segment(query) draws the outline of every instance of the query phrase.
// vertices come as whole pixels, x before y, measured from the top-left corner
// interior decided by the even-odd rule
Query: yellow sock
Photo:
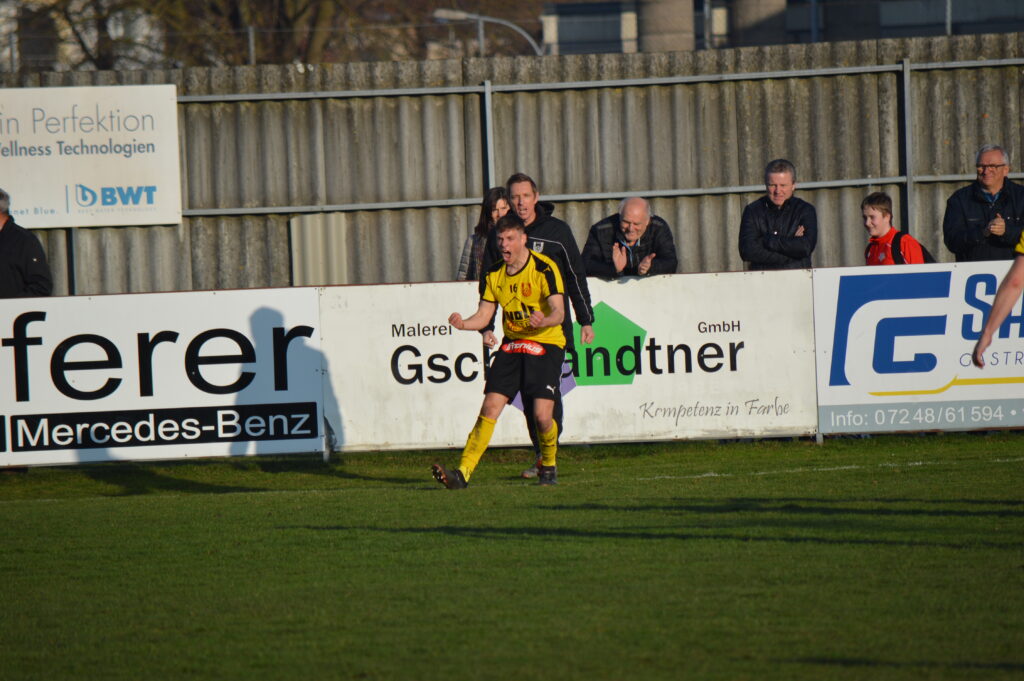
[[[486,448],[493,434],[496,421],[483,416],[479,415],[475,425],[468,437],[458,468],[462,471],[464,478],[468,481]]]
[[[538,433],[542,465],[547,466],[556,466],[556,460],[558,428],[557,422],[552,421],[552,427],[546,432]]]

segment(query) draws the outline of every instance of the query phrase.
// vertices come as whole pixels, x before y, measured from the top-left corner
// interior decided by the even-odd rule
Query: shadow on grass
[[[110,485],[115,485],[121,488],[114,496],[140,495],[161,492],[171,492],[195,494],[217,494],[247,492],[261,492],[266,490],[261,488],[230,485],[222,485],[188,480],[162,475],[151,467],[124,463],[109,466],[95,467],[86,466],[82,470],[85,476],[97,482]]]
[[[818,665],[851,668],[907,668],[940,669],[986,670],[999,671],[1024,671],[1024,664],[1008,662],[975,662],[971,661],[955,662],[912,661],[900,662],[862,658],[824,657],[808,657],[806,658],[780,659],[779,662]]]
[[[1024,547],[1024,542],[979,542],[961,543],[908,540],[816,537],[812,536],[770,536],[743,534],[681,532],[670,530],[659,532],[647,530],[584,530],[572,528],[494,527],[447,526],[394,528],[366,526],[327,525],[299,525],[295,526],[277,526],[277,530],[299,530],[340,532],[365,531],[404,534],[436,534],[467,538],[492,540],[498,538],[512,539],[529,538],[578,539],[652,540],[765,542],[776,543],[834,545],[839,546],[890,546],[923,548],[969,549],[986,548],[1018,551]]]
[[[259,459],[233,463],[234,467],[241,470],[257,470],[262,473],[272,474],[295,474],[314,475],[343,480],[350,480],[376,482],[404,485],[422,483],[425,478],[406,477],[374,476],[354,473],[334,465],[326,465],[318,458],[314,460],[304,459],[289,460]]]
[[[738,498],[710,504],[681,501],[677,503],[637,505],[614,505],[593,503],[574,505],[557,505],[539,506],[541,510],[560,511],[646,512],[716,514],[765,512],[816,515],[917,516],[938,517],[1024,517],[1024,510],[1012,509],[968,510],[897,508],[865,508],[834,505],[830,504],[869,503],[878,504],[901,503],[914,503],[924,505],[956,504],[1021,506],[1021,502],[996,500],[918,500],[854,499],[828,500],[824,499],[758,498]]]

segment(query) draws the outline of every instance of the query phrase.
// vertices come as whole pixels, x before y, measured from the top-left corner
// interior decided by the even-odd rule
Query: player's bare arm
[[[559,326],[564,319],[564,296],[561,294],[553,294],[546,299],[550,311],[548,315],[539,310],[532,312],[530,318],[530,323],[533,328],[541,328]]]
[[[459,313],[453,313],[449,316],[448,321],[455,329],[462,330],[479,331],[488,326],[496,310],[497,305],[493,302],[481,300],[477,310],[474,314],[467,318],[463,318]]]
[[[1024,285],[1024,255],[1018,255],[998,288],[993,304],[979,339],[976,344],[973,353],[973,363],[980,368],[984,367],[984,352],[990,345],[995,332],[1006,318],[1021,295]]]

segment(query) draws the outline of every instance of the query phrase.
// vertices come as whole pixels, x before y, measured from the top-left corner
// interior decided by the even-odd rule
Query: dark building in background
[[[638,51],[636,2],[588,2],[582,3],[545,4],[542,17],[543,43],[546,54],[575,54],[630,53]]]
[[[545,5],[542,19],[544,44],[548,54],[569,54],[619,52],[655,52],[778,44],[1024,31],[1024,0],[636,0],[632,2],[553,2]]]

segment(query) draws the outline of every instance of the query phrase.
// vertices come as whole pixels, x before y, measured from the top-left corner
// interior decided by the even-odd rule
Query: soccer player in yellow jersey
[[[475,425],[470,433],[457,468],[448,469],[437,463],[431,468],[435,479],[449,489],[465,488],[492,436],[496,421],[507,403],[520,391],[524,397],[532,397],[542,459],[537,482],[542,485],[557,485],[556,453],[558,431],[552,412],[558,395],[566,339],[561,325],[564,317],[564,289],[561,274],[553,260],[528,248],[524,223],[514,212],[499,218],[495,228],[501,259],[485,275],[486,284],[477,311],[466,319],[454,312],[447,321],[456,329],[478,331],[489,325],[497,306],[501,307],[504,338],[488,372],[483,403]]]
[[[988,317],[973,352],[973,363],[980,368],[985,366],[984,353],[991,343],[995,333],[1006,318],[1024,291],[1024,234],[1015,248],[1015,257],[1012,265],[999,286]]]

